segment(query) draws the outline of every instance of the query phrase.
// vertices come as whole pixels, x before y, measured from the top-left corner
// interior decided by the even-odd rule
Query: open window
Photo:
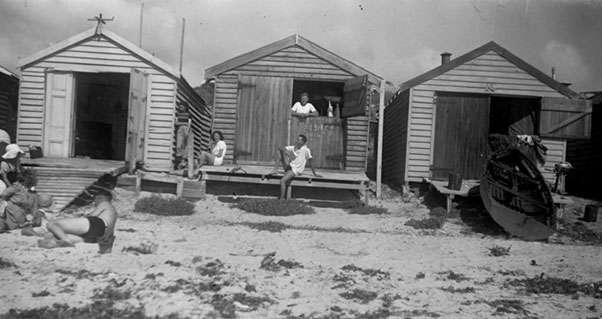
[[[309,97],[309,101],[317,110],[320,116],[328,116],[328,111],[329,101],[332,106],[334,113],[334,109],[338,108],[340,112],[344,107],[344,102],[343,98],[344,92],[344,82],[338,82],[313,81],[299,80],[295,80],[293,86],[293,91],[292,100],[290,104],[291,108],[294,103],[299,101],[302,93],[307,93]]]

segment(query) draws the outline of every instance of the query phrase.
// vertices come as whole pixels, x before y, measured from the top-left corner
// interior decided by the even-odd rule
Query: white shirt
[[[307,160],[312,158],[310,149],[303,145],[300,149],[296,150],[294,146],[285,146],[286,150],[291,151],[295,154],[296,158],[289,163],[292,170],[296,176],[300,175],[304,171]]]
[[[226,142],[219,140],[213,148],[212,151],[213,155],[215,156],[213,165],[216,166],[221,166],[223,163],[224,158],[226,154],[227,148]],[[222,151],[221,155],[219,158],[218,155],[221,149]]]
[[[302,106],[300,102],[297,102],[293,105],[292,110],[294,112],[305,114],[308,114],[313,112],[317,113],[317,111],[314,106],[310,103],[309,102]]]

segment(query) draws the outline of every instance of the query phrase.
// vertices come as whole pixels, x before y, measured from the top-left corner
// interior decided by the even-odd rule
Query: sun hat
[[[2,157],[2,158],[7,159],[12,159],[16,158],[19,153],[23,154],[24,152],[25,151],[21,150],[17,144],[10,144],[6,146],[6,151]]]

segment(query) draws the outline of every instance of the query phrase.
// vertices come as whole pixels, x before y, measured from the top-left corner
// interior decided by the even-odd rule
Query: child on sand
[[[85,216],[81,217],[61,219],[49,222],[47,228],[50,234],[44,239],[38,241],[38,245],[44,248],[67,247],[73,247],[77,243],[83,242],[88,243],[96,243],[102,240],[110,239],[114,240],[114,231],[117,215],[115,208],[111,203],[111,193],[104,191],[96,195],[94,201],[96,207],[92,212]]]

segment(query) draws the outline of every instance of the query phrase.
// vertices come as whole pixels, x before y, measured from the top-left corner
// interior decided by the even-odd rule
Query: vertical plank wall
[[[410,89],[398,93],[391,101],[385,109],[384,114],[384,122],[382,152],[382,180],[388,183],[401,184],[404,180],[407,156],[406,155],[408,146],[407,144],[409,104]],[[430,132],[427,138],[430,138]]]

